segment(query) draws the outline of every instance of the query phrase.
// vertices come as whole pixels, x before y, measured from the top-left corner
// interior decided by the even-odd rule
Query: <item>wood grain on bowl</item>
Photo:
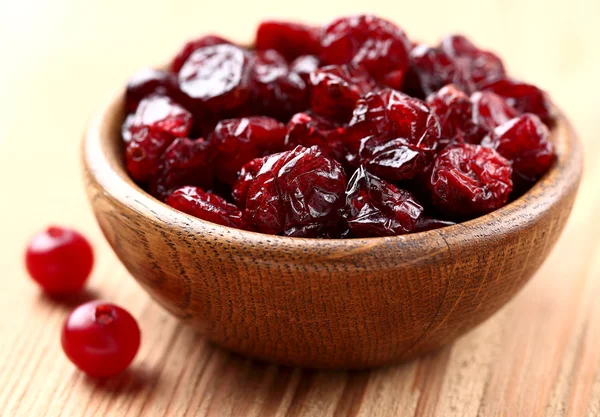
[[[120,126],[124,116],[122,98],[118,97],[92,122],[84,142],[83,154],[88,194],[98,221],[111,246],[129,271],[157,301],[173,314],[196,327],[210,340],[221,346],[251,357],[292,365],[322,368],[365,368],[398,361],[438,348],[485,320],[516,294],[542,263],[561,232],[570,213],[582,171],[581,149],[567,120],[561,115],[552,136],[559,156],[556,166],[523,197],[493,213],[461,224],[433,231],[396,237],[341,240],[300,239],[258,234],[220,226],[178,212],[148,195],[130,180],[122,166]]]

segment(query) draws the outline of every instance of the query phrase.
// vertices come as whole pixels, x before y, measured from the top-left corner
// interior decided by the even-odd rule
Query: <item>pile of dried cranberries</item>
[[[556,158],[547,127],[554,123],[548,96],[535,86],[508,77],[500,58],[456,34],[447,37],[436,47],[412,43],[397,25],[373,15],[340,18],[321,28],[296,23],[269,21],[260,24],[253,49],[244,48],[218,36],[205,36],[186,43],[167,70],[146,70],[132,77],[126,89],[127,117],[123,127],[126,167],[132,178],[155,196],[185,213],[222,225],[264,233],[313,238],[342,238],[398,235],[437,228],[492,212],[524,192],[550,168]]]

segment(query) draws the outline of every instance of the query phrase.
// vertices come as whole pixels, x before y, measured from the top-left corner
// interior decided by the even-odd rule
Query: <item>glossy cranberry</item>
[[[511,163],[494,150],[473,144],[458,144],[445,149],[435,158],[430,176],[429,187],[434,204],[439,208],[442,213],[458,218],[469,218],[488,213],[506,204],[513,187],[511,179],[512,173]]]
[[[84,285],[92,269],[94,260],[92,248],[87,239],[73,229],[58,227],[49,227],[49,228],[33,236],[28,244],[25,257],[27,270],[32,278],[47,292],[53,294],[69,294],[79,291]]]
[[[150,185],[150,189],[152,194],[163,201],[176,189],[186,185],[198,186],[204,189],[211,189],[213,184],[212,171],[209,163],[208,148],[208,143],[202,139],[193,140],[186,138],[178,138],[166,149],[160,160],[157,172]]]
[[[319,67],[320,62],[317,56],[311,55],[302,55],[295,59],[290,65],[290,71],[295,73],[300,76],[307,86],[310,84],[310,74]]]
[[[145,98],[151,95],[162,95],[170,97],[179,101],[183,100],[183,95],[179,88],[177,76],[171,72],[147,69],[137,73],[128,81],[125,98],[127,112],[131,113],[135,112],[140,102]]]
[[[185,186],[176,190],[167,198],[166,203],[175,208],[186,213],[204,220],[225,226],[242,229],[248,229],[242,218],[242,213],[235,205],[228,202],[221,196],[204,191],[198,187],[190,186]]]
[[[299,113],[293,116],[287,126],[287,132],[285,144],[285,149],[293,149],[296,145],[301,145],[305,147],[318,146],[323,153],[337,160],[341,160],[344,156],[344,142],[345,130],[344,128],[325,118],[309,112]]]
[[[244,164],[255,158],[263,156],[283,149],[286,133],[286,126],[282,123],[268,117],[257,116],[245,118],[222,120],[216,127],[209,139],[209,153],[217,178],[229,184],[235,183],[238,172]]]
[[[436,149],[440,134],[440,127],[437,117],[422,101],[390,89],[385,89],[376,93],[370,93],[358,101],[349,126],[349,162],[356,165],[359,163],[365,165],[368,170],[378,176],[390,181],[411,179],[419,175],[430,162]],[[357,159],[352,155],[356,151]]]
[[[125,162],[127,171],[135,181],[144,183],[150,180],[157,172],[161,156],[175,138],[173,136],[163,132],[151,130],[147,128],[143,128],[133,133],[130,141],[126,143],[125,154]]]
[[[100,301],[92,301],[77,307],[67,318],[62,330],[61,341],[64,352],[71,362],[88,375],[95,377],[107,377],[115,375],[125,370],[131,363],[138,351],[141,337],[139,328],[135,319],[125,310],[113,304]]]
[[[162,132],[177,137],[183,137],[189,135],[192,125],[192,114],[183,107],[175,102],[170,98],[166,96],[153,95],[142,100],[139,104],[135,113],[126,119],[125,126],[128,128],[124,132],[124,138],[127,142],[134,133],[143,129],[147,128],[155,132]]]
[[[318,55],[320,51],[319,29],[303,24],[291,22],[279,21],[264,21],[259,25],[256,35],[255,46],[257,50],[266,50],[270,49],[275,50],[290,61],[302,55]]]
[[[201,48],[194,51],[185,62],[179,73],[179,84],[182,91],[197,105],[202,105],[213,111],[227,110],[240,107],[246,102],[250,93],[250,66],[247,52],[238,47],[227,44],[221,44]]]
[[[256,51],[252,63],[252,104],[257,113],[277,118],[281,120],[288,120],[291,115],[308,107],[309,99],[307,86],[300,75],[289,70],[288,65],[284,58],[276,50]]]
[[[267,158],[257,158],[250,161],[243,166],[239,173],[238,178],[232,189],[232,196],[238,207],[245,208],[248,191],[253,182],[255,177],[262,167],[266,159]]]
[[[470,143],[478,143],[485,135],[498,126],[517,116],[519,112],[509,105],[504,98],[489,91],[477,92],[471,95],[470,99],[472,103],[472,119],[474,123],[478,128],[477,132],[467,139]]]
[[[383,236],[391,236],[409,233],[415,230],[418,221],[423,212],[423,208],[410,192],[400,189],[370,173],[361,166],[349,180],[346,192],[346,202],[344,214],[351,231],[358,237]]]
[[[410,48],[410,43],[402,30],[391,22],[371,15],[363,15],[340,18],[324,27],[321,37],[321,52],[320,57],[323,64],[328,65],[355,64],[363,66],[378,82],[393,88],[400,89],[405,73],[408,67],[408,52]]]
[[[422,232],[441,228],[451,226],[457,223],[447,220],[443,220],[427,216],[421,216],[417,222],[415,232]]]
[[[478,139],[480,135],[480,128],[474,123],[472,104],[468,95],[467,95],[453,84],[449,84],[427,98],[427,103],[438,118],[441,126],[441,134],[440,147],[444,147],[448,144],[456,142],[464,142],[465,140]]]
[[[508,104],[523,113],[532,113],[538,116],[545,123],[549,126],[552,126],[554,122],[554,117],[550,100],[545,92],[533,85],[506,78],[486,85],[484,90],[493,92],[505,98]]]
[[[244,213],[244,218],[260,232],[276,234],[282,233],[288,236],[317,237],[328,234],[333,230],[338,230],[342,221],[340,210],[343,204],[343,199],[346,186],[346,178],[340,163],[324,155],[317,147],[307,148],[299,146],[292,150],[268,156],[264,158],[248,189]]]
[[[174,73],[178,73],[181,69],[188,58],[197,50],[205,47],[223,44],[231,44],[231,42],[219,36],[211,35],[208,35],[186,42],[183,46],[178,54],[176,55],[171,64],[171,71]]]
[[[549,140],[549,131],[537,115],[531,114],[524,114],[497,127],[482,141],[482,145],[496,150],[501,155],[512,162],[514,182],[522,181],[528,183],[534,182],[549,170],[555,159],[554,147]]]
[[[376,89],[377,85],[366,70],[361,67],[351,64],[349,65],[333,65],[322,67],[314,71],[310,76],[310,80],[312,87],[312,110],[319,115],[344,122],[348,122],[358,99],[365,94]]]

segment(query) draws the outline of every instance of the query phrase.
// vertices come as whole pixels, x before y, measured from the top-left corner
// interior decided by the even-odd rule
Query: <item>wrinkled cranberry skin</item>
[[[330,65],[315,70],[310,76],[310,80],[312,87],[312,110],[316,113],[322,116],[343,122],[349,121],[357,101],[363,95],[377,88],[375,81],[371,78],[368,72],[361,67],[354,65]]]
[[[522,113],[532,113],[538,116],[548,126],[552,127],[555,121],[550,100],[545,92],[533,85],[506,78],[489,84],[483,87],[484,90],[492,92],[505,98],[508,104],[520,111]]]
[[[265,21],[260,24],[257,30],[255,43],[255,47],[258,51],[271,49],[276,51],[283,56],[286,60],[291,61],[302,55],[319,55],[320,51],[320,46],[319,29],[308,25],[293,22],[277,21]]]
[[[231,42],[219,36],[213,35],[206,35],[197,39],[191,40],[185,43],[178,54],[176,55],[171,64],[170,68],[173,73],[178,73],[192,53],[201,48],[223,44],[231,44]]]
[[[423,207],[408,191],[402,190],[370,173],[361,166],[349,180],[345,196],[346,203],[344,210],[344,215],[351,231],[356,237],[389,236],[399,235],[413,232],[416,228],[417,223],[423,212]]]
[[[172,207],[191,215],[207,221],[225,226],[241,229],[248,229],[242,218],[242,213],[235,205],[228,202],[222,197],[205,191],[197,187],[191,186],[185,186],[176,190],[167,198],[166,203]]]
[[[232,189],[232,195],[233,199],[238,206],[238,207],[245,208],[248,191],[253,182],[255,177],[262,167],[266,158],[257,158],[250,161],[243,166],[239,173],[238,178]]]
[[[401,87],[408,65],[408,52],[410,48],[410,43],[402,30],[391,22],[371,15],[356,16],[340,18],[325,26],[321,35],[321,52],[320,57],[323,64],[330,65],[354,64],[363,66],[379,83],[397,89]]]
[[[211,189],[213,184],[212,171],[209,163],[208,148],[208,143],[201,138],[194,140],[186,138],[178,138],[166,149],[159,162],[157,173],[153,178],[150,185],[150,190],[153,195],[163,201],[176,189],[186,185],[191,185],[200,187],[204,189]]]
[[[140,102],[134,115],[128,118],[125,123],[128,131],[128,136],[124,131],[124,139],[129,140],[132,134],[142,129],[147,128],[155,132],[162,132],[175,137],[184,137],[188,135],[192,127],[192,114],[183,107],[175,102],[170,98],[166,96],[159,96],[155,95],[145,98]]]
[[[218,178],[228,184],[234,184],[237,179],[238,172],[245,164],[251,160],[283,149],[287,129],[284,124],[272,118],[259,116],[245,118],[221,120],[216,126],[209,139],[209,153],[212,165]]]
[[[430,162],[437,147],[437,143],[440,138],[440,127],[437,117],[422,101],[390,89],[385,89],[375,93],[370,93],[358,101],[348,128],[350,140],[347,144],[349,152],[349,162],[354,165],[364,164],[371,173],[389,181],[404,180],[413,178],[420,174]],[[355,151],[358,157],[353,157]]]
[[[307,237],[318,237],[338,229],[343,220],[340,213],[343,203],[346,184],[346,178],[340,163],[324,155],[317,147],[307,148],[299,146],[292,150],[265,157],[259,170],[254,176],[252,183],[248,189],[244,214],[244,218],[260,232],[276,234],[282,233],[288,236]]]
[[[482,145],[494,149],[501,155],[512,162],[513,174],[513,183],[522,182],[530,184],[534,182],[550,169],[555,159],[554,147],[549,140],[549,131],[537,115],[531,114],[524,114],[497,127],[482,141]]]
[[[92,301],[76,308],[67,318],[63,327],[61,337],[62,348],[66,355],[80,370],[93,377],[107,377],[115,375],[125,370],[133,360],[140,346],[141,336],[140,330],[135,319],[125,310],[118,306],[100,301]]]
[[[472,143],[478,143],[485,135],[498,126],[517,116],[519,112],[508,104],[505,99],[500,96],[488,91],[477,92],[471,95],[470,99],[472,103],[472,121],[480,128],[468,141]]]
[[[428,97],[426,102],[438,118],[441,126],[441,133],[440,148],[444,147],[451,143],[474,139],[477,141],[479,136],[483,134],[473,120],[473,114],[472,103],[468,95],[457,88],[454,84],[449,84]]]
[[[290,71],[295,73],[300,76],[307,86],[310,84],[310,74],[319,67],[320,63],[318,57],[313,55],[304,55],[300,56],[290,63]]]
[[[93,267],[94,259],[92,247],[86,238],[73,229],[52,226],[32,237],[28,244],[25,259],[27,269],[31,277],[46,292],[52,294],[72,294],[82,289]]]
[[[433,203],[439,208],[442,213],[462,219],[474,217],[488,213],[501,207],[506,204],[513,187],[511,178],[512,172],[511,163],[494,150],[477,145],[467,144],[457,144],[442,151],[434,160],[428,185],[430,190]]]
[[[175,74],[165,71],[147,69],[138,72],[129,80],[126,89],[125,97],[126,109],[129,114],[135,112],[140,102],[145,98],[151,95],[162,95],[167,96],[177,101],[184,102],[184,96],[179,87],[177,77]]]
[[[295,114],[289,122],[287,126],[287,133],[284,145],[285,149],[293,149],[296,145],[301,145],[305,147],[318,146],[320,150],[329,156],[337,160],[341,160],[344,156],[344,143],[345,129],[337,125],[325,118],[309,112]]]
[[[212,111],[230,110],[242,106],[248,98],[250,93],[250,66],[247,52],[228,43],[196,49],[185,62],[178,75],[180,88],[196,106],[205,106]]]
[[[309,97],[306,84],[299,74],[290,71],[284,58],[276,50],[268,50],[264,51],[258,51],[254,54],[252,62],[252,104],[255,112],[282,120],[288,120],[291,115],[308,107]]]
[[[148,181],[154,176],[157,171],[161,156],[175,138],[173,136],[166,133],[152,130],[148,128],[143,128],[134,133],[130,141],[126,143],[125,156],[126,169],[130,175],[135,181],[143,183]]]

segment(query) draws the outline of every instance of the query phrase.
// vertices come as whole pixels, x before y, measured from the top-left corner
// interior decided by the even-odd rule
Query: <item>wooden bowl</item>
[[[92,122],[84,142],[83,157],[89,198],[100,226],[117,255],[132,275],[168,311],[199,329],[208,339],[223,347],[247,356],[284,364],[320,368],[366,368],[403,360],[437,348],[449,342],[489,317],[517,293],[543,262],[564,227],[574,201],[582,170],[582,153],[574,132],[562,114],[552,135],[559,157],[553,169],[521,198],[495,212],[461,224],[432,231],[395,237],[342,240],[323,240],[281,237],[238,230],[203,221],[173,209],[148,195],[129,178],[123,166],[120,129],[124,116],[123,97],[118,97]]]

